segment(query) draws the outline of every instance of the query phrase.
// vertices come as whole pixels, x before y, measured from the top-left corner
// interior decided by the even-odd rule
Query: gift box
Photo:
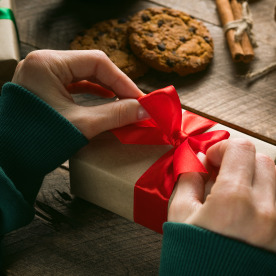
[[[19,42],[18,33],[16,25],[13,10],[14,12],[14,6],[13,1],[9,0],[0,0],[0,85],[7,81],[11,80],[15,70],[17,64],[20,58],[19,49]]]
[[[101,134],[93,138],[87,146],[70,159],[70,172],[71,192],[81,198],[138,223],[158,232],[162,232],[162,223],[166,221],[167,209],[174,185],[179,174],[192,171],[207,172],[196,156],[199,151],[205,153],[210,146],[223,139],[228,139],[230,133],[230,139],[237,137],[247,138],[255,144],[257,152],[263,153],[274,159],[276,158],[276,147],[263,141],[257,139],[220,124],[216,123],[187,111],[182,110],[177,94],[172,86],[152,93],[142,98],[140,102],[149,113],[153,119],[149,121],[136,124]],[[163,97],[160,101],[160,93]]]

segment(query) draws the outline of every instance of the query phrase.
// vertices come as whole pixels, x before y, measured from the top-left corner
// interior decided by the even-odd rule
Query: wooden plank
[[[16,17],[21,40],[21,57],[23,58],[31,51],[37,49],[68,49],[70,40],[78,33],[98,21],[113,17],[120,17],[150,6],[167,6],[185,11],[197,18],[203,20],[210,30],[215,42],[215,58],[206,71],[185,78],[152,71],[135,82],[142,89],[148,92],[172,84],[176,87],[184,108],[211,118],[262,139],[276,144],[275,116],[276,112],[276,72],[271,73],[255,82],[249,83],[242,77],[249,71],[259,69],[275,60],[275,35],[276,27],[274,21],[274,0],[249,1],[255,23],[254,27],[259,45],[256,51],[256,58],[251,65],[239,65],[232,62],[224,37],[213,0],[198,1],[176,0],[130,1],[125,0],[117,1],[72,1],[54,0],[42,1],[16,0],[17,8]],[[96,206],[70,196],[68,171],[60,168],[47,176],[38,197],[36,218],[31,224],[7,235],[3,241],[5,250],[4,259],[7,275],[99,275],[105,274],[120,275],[157,275],[159,263],[162,236]],[[76,96],[75,100],[85,105],[104,103],[100,98],[82,97]]]
[[[220,22],[214,0],[209,0],[204,1],[174,0],[140,1],[119,1],[124,3],[124,5],[118,5],[117,2],[104,0],[99,3],[92,1],[84,1],[80,4],[80,2],[55,0],[47,1],[36,1],[31,3],[27,0],[16,0],[16,17],[21,40],[39,48],[62,49],[67,49],[69,41],[79,32],[90,26],[94,23],[109,18],[130,15],[139,10],[147,7],[158,6],[164,6],[182,10],[203,21],[215,25],[220,26]],[[274,0],[250,1],[250,5],[254,21],[254,30],[258,40],[260,40],[273,43],[276,27],[274,23]],[[109,7],[107,10],[107,1]],[[265,32],[263,27],[265,24]]]
[[[65,50],[69,48],[70,41],[80,32],[90,27],[93,23],[110,18],[117,18],[132,14],[137,11],[149,6],[154,6],[144,1],[119,1],[124,3],[119,5],[116,1],[108,1],[104,0],[97,3],[94,1],[83,1],[81,4],[77,1],[64,1],[60,0],[42,1],[42,0],[34,2],[31,5],[28,0],[17,1],[16,2],[16,16],[21,41],[40,49],[61,49]],[[107,10],[107,4],[109,7]]]
[[[256,35],[258,40],[267,41],[275,41],[274,37],[276,28],[274,21],[274,12],[275,0],[264,0],[262,1],[249,1],[249,5],[252,15],[254,23],[253,29]],[[216,5],[214,0],[195,1],[185,0],[152,0],[151,3],[161,5],[163,6],[181,10],[207,23],[210,23],[214,25],[221,26],[220,19],[217,12]],[[265,30],[263,27],[265,24]]]
[[[69,174],[67,170],[59,168],[46,177],[38,197],[36,206],[37,214],[35,220],[29,225],[5,236],[3,243],[5,249],[4,262],[8,275],[53,275],[103,275],[107,274],[114,275],[157,275],[158,271],[161,248],[161,235],[96,206],[79,199],[75,199],[70,195],[69,186]]]
[[[179,77],[175,75],[168,75],[156,72],[147,75],[137,81],[138,86],[142,89],[148,92],[171,84],[175,86],[180,96],[182,104],[184,108],[213,119],[219,122],[276,145],[276,129],[275,125],[276,109],[276,95],[275,91],[276,81],[276,71],[272,72],[264,77],[250,84],[244,77],[248,71],[267,66],[271,61],[271,57],[275,55],[275,51],[273,46],[260,42],[260,46],[256,50],[256,59],[252,62],[251,66],[233,63],[224,38],[221,28],[206,23],[214,39],[215,47],[215,55],[212,63],[207,70],[198,74],[184,77]]]
[[[152,72],[137,81],[138,86],[145,91],[151,91],[172,84],[176,87],[184,107],[188,109],[240,130],[276,145],[276,131],[274,125],[274,118],[276,114],[275,72],[251,84],[242,78],[247,72],[256,70],[269,64],[275,56],[274,43],[275,25],[273,21],[273,0],[255,1],[249,4],[254,15],[256,34],[260,45],[256,50],[256,58],[251,64],[246,66],[233,63],[230,56],[218,18],[214,1],[189,1],[172,0],[168,1],[162,0],[148,2],[144,1],[131,1],[124,9],[116,10],[116,4],[111,15],[106,9],[106,5],[97,5],[93,2],[85,2],[85,8],[70,1],[53,0],[45,2],[41,1],[31,4],[27,0],[17,1],[17,10],[19,15],[17,18],[21,39],[25,44],[33,48],[68,49],[70,40],[74,37],[76,33],[95,22],[110,17],[120,17],[150,6],[163,5],[180,9],[186,11],[196,17],[212,23],[204,23],[209,28],[214,39],[215,47],[215,56],[211,65],[205,72],[182,78],[172,75],[167,75],[160,73]]]
[[[181,10],[191,15],[200,20],[211,23],[215,25],[220,25],[220,23],[218,15],[216,9],[215,1],[211,0],[198,1],[182,0],[154,0],[149,2],[167,7],[176,9]]]

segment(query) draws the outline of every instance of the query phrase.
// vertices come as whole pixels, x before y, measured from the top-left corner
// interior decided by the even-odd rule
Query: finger
[[[149,119],[150,117],[143,107],[141,106],[137,100],[133,99],[124,99],[117,101],[97,106],[87,107],[78,107],[79,119],[75,116],[77,118],[75,123],[73,122],[80,131],[89,139],[102,132],[127,125],[133,123],[143,120]]]
[[[271,204],[275,205],[276,189],[276,182],[275,165],[272,159],[265,155],[258,153],[257,155],[256,153],[256,158],[255,173],[253,183],[253,191],[257,199],[257,202],[263,204],[269,204],[271,207]]]
[[[111,91],[97,84],[85,80],[77,82],[73,83],[72,83],[67,86],[67,90],[72,94],[90,94],[97,95],[102,97],[109,98],[115,97],[115,94]]]
[[[197,173],[198,172],[185,173],[180,176],[172,197],[168,215],[168,221],[183,222],[199,208],[202,204],[204,200],[205,196],[205,184],[208,180],[211,172],[208,168],[209,174]],[[206,168],[208,165],[207,164],[205,155],[199,152],[198,157]]]
[[[229,186],[240,185],[252,186],[253,179],[255,167],[255,156],[256,152],[255,147],[252,143],[247,140],[243,139],[234,139],[230,140],[227,140],[220,142],[209,148],[206,154],[208,160],[212,165],[216,167],[220,167],[219,173],[217,178],[216,185],[222,184],[222,187],[229,188]]]
[[[192,200],[197,202],[201,204],[203,203],[206,196],[206,192],[210,192],[205,189],[211,189],[211,187],[206,187],[207,182],[208,183],[213,172],[213,169],[207,161],[206,155],[200,152],[197,155],[198,158],[206,169],[207,169],[208,173],[199,173],[195,172],[188,174],[190,173],[185,173],[180,176],[179,182],[184,188],[184,185],[187,192],[184,197],[187,195],[187,200],[191,199]]]
[[[60,60],[61,64],[63,70],[58,70],[54,72],[62,82],[66,86],[73,82],[84,80],[98,80],[95,82],[105,84],[105,86],[110,88],[118,97],[123,98],[136,98],[140,97],[144,95],[137,87],[132,80],[125,75],[106,55],[104,52],[97,50],[85,50],[79,51],[55,51],[51,52],[54,61]]]

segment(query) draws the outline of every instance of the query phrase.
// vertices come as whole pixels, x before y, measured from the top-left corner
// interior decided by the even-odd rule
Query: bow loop
[[[173,86],[168,86],[168,87],[154,91],[138,99],[139,103],[145,108],[157,125],[167,137],[172,137],[173,133],[181,130],[182,114],[181,104],[177,92]]]

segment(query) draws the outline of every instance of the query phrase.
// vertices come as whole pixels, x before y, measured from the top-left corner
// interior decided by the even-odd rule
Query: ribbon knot
[[[187,139],[188,135],[182,131],[177,130],[175,131],[174,131],[172,136],[169,140],[169,141],[172,146],[176,148],[178,147]]]
[[[229,133],[225,131],[217,131],[205,132],[217,123],[187,111],[182,113],[181,104],[177,93],[173,86],[170,86],[153,92],[138,99],[139,102],[151,116],[151,120],[130,125],[112,131],[121,142],[125,144],[164,145],[173,145],[173,147],[152,165],[137,181],[134,188],[134,221],[143,225],[155,231],[162,233],[162,225],[167,220],[168,204],[170,198],[175,184],[180,174],[188,172],[208,172],[197,157],[196,153],[201,152],[205,154],[208,148],[219,141],[229,137]]]

